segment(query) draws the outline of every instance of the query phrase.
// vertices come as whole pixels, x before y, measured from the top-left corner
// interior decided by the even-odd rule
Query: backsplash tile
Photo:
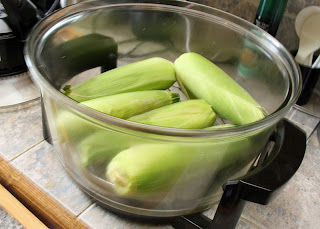
[[[320,1],[318,0],[290,0],[289,2],[288,0],[287,10],[286,14],[288,15],[289,14],[293,16],[295,16],[304,8],[308,6],[315,5],[319,5],[320,7]]]
[[[298,37],[295,31],[294,26],[295,19],[298,13],[304,8],[308,6],[316,5],[320,6],[320,0],[289,0],[287,6],[286,11],[285,11],[283,19],[279,27],[276,37],[289,51],[298,49],[299,41]],[[199,0],[189,0],[189,1],[198,3],[210,6],[230,13],[240,17],[249,21],[249,22],[253,22],[256,14],[259,3],[259,1],[253,0],[227,0],[221,1]]]
[[[240,17],[251,22],[253,22],[258,4],[258,2],[245,1],[237,0],[227,0],[221,1],[201,0],[191,0],[189,1],[199,3],[205,5],[206,5],[222,10]]]

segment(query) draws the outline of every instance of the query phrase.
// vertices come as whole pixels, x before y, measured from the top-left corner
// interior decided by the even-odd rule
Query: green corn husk
[[[173,145],[149,144],[142,144],[130,148],[119,153],[112,159],[107,168],[106,176],[114,185],[115,191],[120,194],[129,196],[147,194],[154,192],[161,192],[169,188],[181,173],[193,156],[190,150],[182,153],[182,149]]]
[[[106,163],[112,159],[117,153],[129,147],[130,142],[127,138],[116,135],[113,132],[99,131],[90,135],[85,138],[77,145],[77,149],[79,153],[79,160],[82,166],[87,167],[93,164],[98,163]]]
[[[80,102],[104,96],[134,91],[155,90],[159,90],[168,89],[176,81],[173,63],[162,58],[154,57],[110,70],[88,80],[71,87],[70,85],[66,85],[63,89],[65,94],[76,101]]]
[[[244,138],[234,139],[231,137],[220,142],[196,144],[180,144],[176,143],[168,144],[144,144],[133,146],[128,149],[122,151],[115,156],[107,166],[106,175],[107,179],[113,183],[115,191],[120,195],[129,196],[146,196],[150,195],[159,196],[167,196],[166,192],[175,193],[178,197],[182,192],[186,192],[191,198],[195,197],[195,192],[202,192],[197,194],[202,197],[206,191],[221,188],[222,184],[229,178],[237,174],[242,169],[248,166],[252,160],[256,157],[260,149],[258,144],[249,138]],[[191,190],[196,183],[198,191]]]
[[[131,92],[101,97],[94,99],[82,102],[80,103],[91,108],[118,118],[126,119],[131,117],[154,109],[177,102],[180,100],[179,94],[170,91],[160,90],[153,90],[149,91],[143,91]]]
[[[179,101],[179,94],[170,91],[158,90],[154,90],[150,91],[145,91],[131,92],[120,94],[102,97],[86,101],[81,103],[82,104],[89,107],[112,116],[125,119],[129,118],[132,116],[140,114],[151,110],[174,103]],[[66,110],[61,110],[56,119],[57,124],[59,129],[63,127],[65,134],[68,135],[70,139],[78,140],[82,135],[86,136],[97,128],[89,121],[80,117],[79,115]]]
[[[185,53],[178,58],[174,63],[177,80],[183,93],[189,98],[196,98],[205,99],[210,104],[217,114],[223,118],[231,121],[237,125],[242,125],[254,122],[262,119],[267,115],[265,109],[258,104],[244,89],[221,69],[211,62],[200,55],[195,53]]]
[[[169,127],[174,128],[195,129],[199,129],[204,128],[210,126],[214,123],[216,119],[216,115],[209,104],[205,100],[199,99],[193,100],[188,100],[158,108],[142,114],[134,116],[128,119],[130,121],[157,126]]]

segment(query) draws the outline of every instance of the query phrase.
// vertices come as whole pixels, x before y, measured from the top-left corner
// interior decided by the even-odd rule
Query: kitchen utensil
[[[298,36],[299,37],[301,33],[301,29],[303,24],[305,21],[310,15],[319,13],[320,9],[320,7],[318,6],[308,6],[301,10],[297,15],[295,22],[295,29]]]
[[[301,106],[302,106],[308,103],[309,100],[313,93],[315,87],[319,78],[320,74],[320,66],[315,65],[318,63],[316,63],[311,66],[313,67],[308,67],[304,65],[299,65],[302,76],[303,82],[302,90],[300,95],[299,98],[296,103]]]
[[[318,65],[320,60],[319,56],[313,55],[312,59],[314,60],[314,61],[311,66],[307,66],[302,64],[298,64],[302,77],[302,90],[300,94],[299,98],[296,103],[297,105],[302,106],[306,105],[309,101],[314,91],[314,88],[316,85],[320,75],[320,66],[316,66]],[[293,50],[292,52],[291,50],[292,55],[295,56],[297,52],[297,50]]]
[[[298,63],[303,64],[307,66],[311,66],[310,58],[309,56],[311,55],[320,48],[320,29],[319,25],[320,17],[320,11],[318,11],[311,14],[307,17],[305,19],[301,26],[300,31],[300,36],[299,47],[298,52],[295,58]]]
[[[320,68],[320,55],[319,55],[312,65],[312,68]]]
[[[316,6],[308,6],[301,10],[298,14],[295,21],[295,29],[298,37],[300,38],[301,30],[303,24],[307,18],[311,15],[315,13],[319,13],[320,9],[320,7]],[[306,62],[308,65],[311,64],[313,54],[307,55]]]
[[[26,61],[34,80],[41,89],[43,102],[52,140],[64,165],[77,183],[97,200],[115,209],[132,214],[160,218],[177,216],[199,212],[219,202],[223,192],[222,185],[229,180],[246,174],[279,122],[287,113],[298,98],[301,88],[301,81],[298,68],[290,53],[273,37],[250,23],[234,16],[212,8],[184,1],[147,1],[132,1],[119,0],[115,1],[90,1],[76,4],[60,10],[52,15],[43,19],[33,30],[26,46]],[[101,69],[95,65],[85,71],[81,69],[77,75],[71,74],[65,62],[68,57],[56,49],[73,40],[72,36],[55,43],[62,33],[78,31],[78,36],[97,33],[113,38],[118,45],[117,66],[123,65],[155,56],[162,57],[172,61],[188,50],[199,53],[213,61],[249,92],[270,114],[267,118],[252,124],[221,130],[192,130],[156,127],[131,122],[106,115],[80,105],[60,92],[62,86],[69,83],[74,84],[95,75]],[[80,161],[81,153],[79,146],[82,140],[95,133],[106,135],[95,143],[96,148],[117,147],[117,151],[138,144],[157,144],[175,146],[183,146],[187,150],[196,149],[194,160],[188,164],[169,189],[153,192],[140,196],[124,196],[115,192],[112,184],[104,176],[107,160],[87,167],[82,166]],[[238,72],[238,63],[245,49],[244,44],[246,40],[250,40],[256,57],[254,68],[257,73],[245,80]],[[200,167],[194,167],[197,161],[214,155],[218,156],[212,166],[197,179],[191,178],[196,171],[202,171]],[[149,15],[171,15],[167,21],[168,16],[153,20],[139,27],[133,18],[140,17],[145,13],[146,18]],[[75,130],[76,126],[68,126],[68,122],[62,118],[63,113],[73,115],[85,129]],[[158,32],[152,28],[160,28],[167,33],[159,39]],[[175,85],[169,89],[181,93],[179,86]],[[231,163],[224,164],[228,155]],[[59,72],[55,69],[60,66]]]

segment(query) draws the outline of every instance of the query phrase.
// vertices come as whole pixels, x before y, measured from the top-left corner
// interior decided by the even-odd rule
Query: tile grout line
[[[248,219],[247,219],[242,216],[240,216],[240,220],[241,220],[250,225],[258,229],[262,229],[263,228],[259,226]]]
[[[46,141],[46,139],[44,139],[31,146],[27,149],[22,152],[14,157],[10,160],[6,161],[9,163],[13,162],[16,159],[29,151],[38,145],[42,144],[41,143]],[[80,220],[79,216],[89,209],[94,203],[92,200],[82,211],[76,214],[73,214],[76,218]],[[47,194],[54,200],[58,202],[61,202],[48,192]],[[64,206],[62,205],[64,209],[69,210]],[[42,191],[44,191],[43,188],[39,187]]]
[[[319,129],[320,125],[320,121],[319,120],[316,126],[312,131],[308,137],[307,139],[307,143],[309,141],[312,136],[313,138],[313,134]]]
[[[79,219],[80,219],[80,216],[90,209],[95,203],[92,201],[90,204],[79,213],[75,216]]]
[[[296,104],[292,106],[294,107],[293,108],[297,111],[301,112],[307,115],[309,115],[315,118],[320,119],[320,115],[316,113],[313,111],[308,110],[308,109],[303,107]]]
[[[33,145],[17,155],[9,160],[8,161],[8,162],[12,162],[13,161],[19,157],[35,147],[45,141],[45,139],[44,139],[39,142]]]

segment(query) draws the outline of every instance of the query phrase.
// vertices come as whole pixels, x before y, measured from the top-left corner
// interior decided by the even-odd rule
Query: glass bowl
[[[25,48],[25,57],[34,82],[39,86],[53,144],[56,148],[63,164],[71,176],[83,190],[100,202],[114,209],[131,214],[158,217],[169,217],[193,213],[209,208],[219,201],[223,192],[222,185],[230,179],[245,175],[281,119],[286,115],[298,98],[301,88],[301,80],[298,68],[290,53],[272,36],[244,20],[219,10],[198,4],[182,1],[161,0],[156,3],[152,1],[110,0],[106,1],[89,1],[73,5],[59,10],[45,18],[32,29]],[[112,68],[156,56],[173,61],[185,52],[195,52],[202,55],[220,67],[253,96],[270,114],[265,119],[246,125],[216,130],[167,128],[136,123],[110,116],[84,106],[61,93],[61,88],[67,84],[75,84]],[[109,162],[120,152],[133,148],[150,152],[143,157],[132,155],[129,167],[135,169],[143,168],[146,172],[128,192],[120,192],[105,176]],[[153,161],[151,168],[144,168],[143,160]],[[178,84],[174,84],[170,89],[181,94]],[[223,123],[227,120],[218,119],[216,123]],[[107,48],[101,39],[109,43]]]

